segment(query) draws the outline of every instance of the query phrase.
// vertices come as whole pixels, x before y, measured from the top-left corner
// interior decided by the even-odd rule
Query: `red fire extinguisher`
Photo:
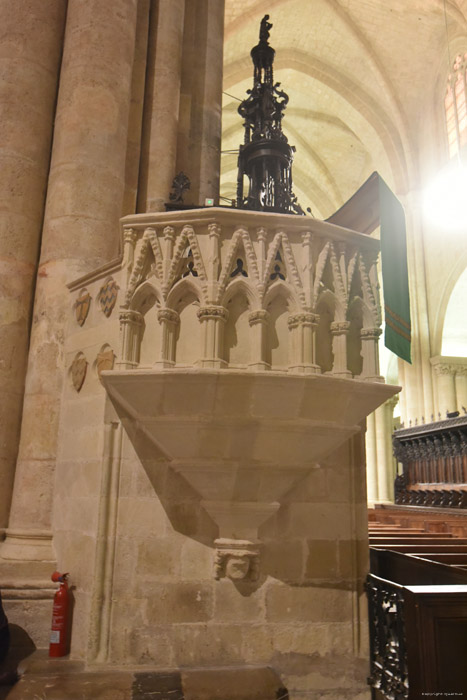
[[[59,582],[60,586],[54,596],[52,620],[51,632],[49,650],[49,657],[58,657],[65,656],[68,652],[68,628],[70,608],[70,602],[69,587],[67,579],[69,573],[61,574],[57,571],[52,574],[51,578],[54,583]]]

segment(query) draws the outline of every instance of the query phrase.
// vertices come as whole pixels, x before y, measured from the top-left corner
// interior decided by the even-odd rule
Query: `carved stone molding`
[[[257,581],[259,577],[259,569],[260,551],[259,544],[246,540],[240,540],[224,538],[220,538],[215,540],[216,551],[214,565],[214,576],[216,580],[225,577],[229,578],[233,581]]]

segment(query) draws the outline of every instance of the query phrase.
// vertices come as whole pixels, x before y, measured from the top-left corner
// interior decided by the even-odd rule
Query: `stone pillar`
[[[366,447],[366,463],[367,491],[368,505],[373,506],[378,499],[378,483],[377,460],[376,431],[375,413],[374,412],[367,417],[367,428],[365,437]]]
[[[63,38],[66,3],[62,0],[45,0],[31,4],[25,0],[15,0],[15,2],[3,2],[0,7],[0,36],[1,54],[0,88],[1,122],[0,167],[2,173],[0,227],[0,535],[7,524],[19,441],[33,292],[38,259],[50,155],[58,78]]]
[[[457,409],[462,413],[463,407],[467,407],[467,365],[457,367],[455,378],[455,385],[457,405]]]
[[[388,503],[394,501],[395,460],[394,462],[392,445],[393,417],[394,409],[398,401],[398,397],[392,397],[372,413],[367,420],[366,448],[367,452],[367,468],[368,498],[372,503],[379,502]]]
[[[380,328],[364,328],[360,330],[360,335],[362,346],[362,350],[363,364],[361,377],[370,381],[384,381],[384,378],[380,376],[378,340],[382,332]]]
[[[177,130],[178,130],[185,0],[152,0],[149,33],[149,43],[145,106],[144,110],[142,148],[138,202],[138,212],[153,211],[163,211],[165,202],[169,202],[169,195],[173,179],[176,174],[177,148]]]
[[[332,370],[332,374],[343,377],[350,377],[352,376],[351,372],[347,369],[347,337],[350,326],[350,322],[346,321],[339,321],[337,322],[332,322],[330,328],[333,339],[332,345],[332,349],[334,357],[334,361]]]
[[[180,318],[178,313],[171,309],[161,309],[158,313],[158,320],[162,327],[161,358],[155,365],[161,367],[172,367],[175,363],[175,336],[176,328],[180,322]]]
[[[269,370],[271,366],[266,360],[266,349],[267,329],[270,315],[266,310],[260,309],[250,313],[248,318],[250,327],[252,332],[251,339],[251,362],[248,369],[255,371]]]
[[[203,206],[206,198],[214,198],[214,204],[218,204],[220,171],[222,74],[223,69],[224,0],[190,0],[186,5],[185,27],[183,41],[183,59],[177,163],[177,171],[182,170],[191,178],[190,201]]]
[[[128,118],[135,39],[137,0],[69,0],[55,124],[54,139],[42,239],[42,247],[36,292],[19,453],[9,526],[1,554],[6,558],[52,559],[51,534],[51,516],[58,424],[63,377],[63,338],[69,312],[69,299],[65,283],[108,261],[117,254],[119,245],[119,222],[124,192]]]
[[[437,401],[436,410],[444,418],[447,411],[452,411],[456,410],[456,391],[455,380],[456,366],[441,357],[431,358],[431,360],[435,376]]]
[[[207,307],[201,307],[197,313],[198,318],[204,327],[203,338],[203,356],[200,362],[200,367],[211,368],[219,368],[226,365],[223,355],[223,337],[224,325],[228,315],[227,311],[224,307],[212,305]]]

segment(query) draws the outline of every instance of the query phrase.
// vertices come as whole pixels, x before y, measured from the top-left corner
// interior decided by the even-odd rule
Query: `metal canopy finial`
[[[254,66],[253,88],[247,91],[247,98],[241,102],[238,111],[244,120],[244,144],[240,146],[238,164],[237,207],[262,211],[305,214],[292,190],[292,180],[291,169],[295,147],[289,145],[281,125],[283,114],[289,99],[287,94],[280,89],[280,83],[274,83],[273,66],[275,52],[268,42],[270,31],[273,25],[269,21],[269,15],[265,15],[260,23],[259,43],[250,51]],[[243,189],[244,174],[249,178],[249,194],[244,198]]]

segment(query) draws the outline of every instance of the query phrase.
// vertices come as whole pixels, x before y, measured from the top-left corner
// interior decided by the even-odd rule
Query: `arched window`
[[[445,99],[445,108],[447,132],[450,157],[454,156],[461,146],[467,143],[467,117],[466,94],[466,85],[467,53],[457,55],[453,65],[452,73],[448,77],[446,94]]]

